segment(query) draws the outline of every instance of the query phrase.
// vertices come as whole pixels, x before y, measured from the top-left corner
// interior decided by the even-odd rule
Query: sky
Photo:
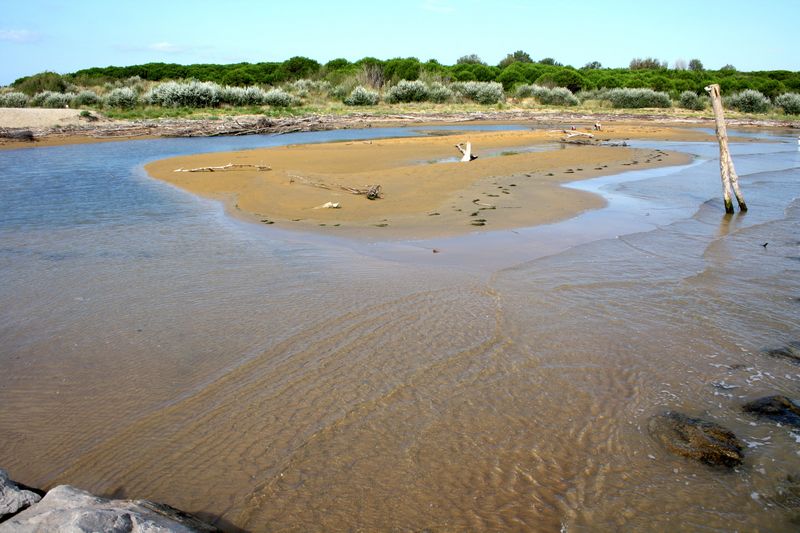
[[[741,71],[782,69],[800,71],[800,0],[678,0],[674,1],[626,0],[383,0],[359,1],[335,0],[69,0],[0,0],[0,85],[8,85],[17,78],[46,70],[65,73],[96,66],[122,66],[153,62],[189,64],[282,61],[294,56],[307,56],[322,63],[341,57],[353,61],[366,56],[381,58],[410,57],[453,65],[459,57],[474,53],[489,64],[497,64],[506,54],[522,49],[535,60],[550,57],[577,68],[596,60],[606,67],[627,67],[632,58],[654,57],[673,66],[676,60],[700,59],[707,69],[717,69],[729,63]]]

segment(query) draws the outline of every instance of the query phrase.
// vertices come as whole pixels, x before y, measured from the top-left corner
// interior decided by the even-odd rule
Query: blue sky
[[[45,70],[65,73],[93,66],[128,65],[159,61],[185,64],[280,61],[299,54],[323,62],[340,57],[355,60],[368,55],[384,59],[413,56],[423,60],[433,58],[450,65],[463,55],[474,53],[490,64],[497,64],[509,51],[524,50],[536,60],[547,57],[578,67],[595,60],[608,67],[626,67],[633,57],[653,57],[669,62],[699,58],[707,68],[715,69],[729,63],[742,70],[800,69],[800,40],[797,29],[800,19],[800,0],[694,0],[690,1],[570,0],[529,1],[515,0],[430,0],[358,1],[284,0],[274,1],[224,0],[0,0],[0,85],[10,84],[16,78]]]

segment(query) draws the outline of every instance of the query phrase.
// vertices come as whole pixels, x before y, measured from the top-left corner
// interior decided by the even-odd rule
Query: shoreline
[[[226,116],[221,118],[181,119],[113,120],[101,118],[91,121],[79,115],[80,111],[59,109],[46,110],[30,108],[16,109],[0,108],[0,150],[41,147],[85,143],[179,137],[202,137],[228,135],[275,134],[361,128],[462,123],[502,124],[523,122],[533,125],[591,125],[597,122],[608,124],[631,123],[694,127],[714,127],[714,119],[710,117],[697,117],[668,113],[641,114],[626,112],[589,113],[515,109],[481,112],[378,114],[366,112],[356,112],[345,115],[315,114],[276,118],[259,115]],[[726,119],[727,127],[800,129],[800,121],[786,121],[751,119]],[[25,115],[42,112],[51,112],[58,117],[49,122],[41,120],[26,120]],[[71,118],[63,120],[65,111]],[[3,119],[13,112],[14,117]]]
[[[475,232],[518,228],[558,222],[606,205],[600,195],[561,186],[566,183],[619,173],[628,170],[688,164],[690,155],[651,149],[633,149],[620,142],[632,138],[708,141],[712,136],[697,130],[664,127],[608,125],[588,146],[564,143],[562,131],[522,130],[483,132],[454,132],[444,135],[285,146],[224,153],[199,154],[156,161],[144,166],[150,176],[199,196],[222,202],[227,212],[237,218],[283,228],[368,240],[424,239],[454,236]],[[455,144],[469,141],[480,158],[469,163],[457,162]],[[371,185],[382,185],[383,198],[371,201],[349,191]],[[229,164],[251,166],[247,168],[210,172],[185,172],[189,169],[224,166]],[[331,202],[340,208],[322,208]],[[268,166],[270,170],[255,170],[260,165]]]

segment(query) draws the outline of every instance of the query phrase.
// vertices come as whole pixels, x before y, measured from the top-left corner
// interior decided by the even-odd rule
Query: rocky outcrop
[[[215,532],[219,530],[190,515],[166,505],[143,500],[113,500],[97,497],[89,493],[67,485],[61,485],[52,489],[36,504],[0,524],[0,533],[51,532],[68,531],[72,533],[91,532],[130,533],[166,533]]]
[[[699,461],[714,466],[734,467],[742,463],[744,445],[733,432],[715,423],[706,421],[675,412],[667,412],[652,417],[648,424],[648,429],[652,437],[666,448],[671,453]]]
[[[0,469],[0,521],[4,520],[7,516],[12,515],[26,508],[40,500],[41,496],[31,491],[21,488],[14,482],[8,478],[8,473],[4,470]]]
[[[749,402],[741,407],[743,410],[761,417],[767,418],[783,424],[789,425],[800,428],[800,406],[792,400],[782,395],[774,395],[765,397]]]

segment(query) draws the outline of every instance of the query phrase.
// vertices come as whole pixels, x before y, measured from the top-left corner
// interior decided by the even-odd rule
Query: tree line
[[[374,88],[397,84],[401,80],[426,80],[499,82],[507,92],[520,85],[531,84],[553,87],[567,87],[573,92],[607,88],[647,88],[676,95],[688,90],[702,94],[704,86],[717,82],[725,94],[749,89],[756,90],[771,98],[787,92],[800,92],[800,72],[784,70],[741,72],[731,65],[715,70],[706,70],[699,59],[693,59],[687,63],[679,61],[670,69],[666,62],[651,58],[634,58],[627,68],[605,68],[595,60],[579,68],[562,64],[550,57],[535,61],[525,51],[516,51],[507,55],[498,65],[489,65],[474,54],[462,56],[454,65],[444,65],[433,59],[424,62],[414,57],[383,60],[368,56],[353,62],[341,58],[322,63],[310,58],[297,56],[281,62],[185,65],[159,62],[127,66],[94,67],[63,75],[47,72],[21,78],[12,83],[13,88],[31,95],[44,90],[64,92],[69,85],[94,86],[135,77],[148,81],[191,79],[212,82],[230,86],[275,85],[302,79],[325,80],[335,85],[350,77],[359,76]]]

